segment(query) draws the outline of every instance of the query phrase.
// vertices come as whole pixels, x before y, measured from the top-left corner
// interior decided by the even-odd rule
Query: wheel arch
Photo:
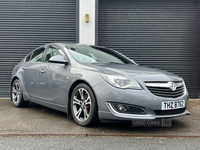
[[[71,103],[70,105],[71,100],[71,96],[74,89],[77,85],[83,83],[89,86],[93,93],[96,101],[97,109],[98,111],[98,105],[95,93],[94,91],[90,85],[91,84],[87,84],[89,83],[83,80],[78,80],[74,82],[71,86],[68,93],[68,106],[67,115],[68,119],[71,119],[72,118],[71,113],[71,108],[70,107]]]

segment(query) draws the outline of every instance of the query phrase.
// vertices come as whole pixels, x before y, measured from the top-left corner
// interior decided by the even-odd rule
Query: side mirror
[[[60,55],[58,55],[51,57],[49,60],[49,62],[55,63],[66,64],[64,65],[68,64],[68,61],[64,59],[64,57]]]

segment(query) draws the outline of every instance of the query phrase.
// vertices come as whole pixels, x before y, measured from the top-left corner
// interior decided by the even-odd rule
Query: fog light
[[[127,110],[126,106],[124,105],[119,104],[118,103],[117,108],[120,112],[126,112]]]
[[[146,112],[144,108],[137,106],[135,106],[127,104],[122,104],[113,102],[109,103],[111,104],[112,108],[116,111],[120,113],[133,114],[144,114],[142,115],[146,114]]]

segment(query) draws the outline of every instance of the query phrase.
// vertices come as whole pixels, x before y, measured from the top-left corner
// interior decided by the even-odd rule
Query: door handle
[[[44,73],[44,70],[42,69],[41,68],[40,73]]]

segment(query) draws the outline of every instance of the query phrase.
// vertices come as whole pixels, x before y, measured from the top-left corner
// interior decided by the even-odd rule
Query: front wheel
[[[17,78],[13,83],[11,89],[11,99],[15,107],[26,107],[29,103],[28,101],[24,101],[22,93],[21,84],[19,80]]]
[[[71,98],[71,110],[72,116],[75,122],[80,125],[83,126],[91,126],[93,125],[97,122],[98,118],[97,112],[98,114],[96,100],[94,95],[91,89],[88,85],[81,83],[83,84],[78,84],[73,91]]]

